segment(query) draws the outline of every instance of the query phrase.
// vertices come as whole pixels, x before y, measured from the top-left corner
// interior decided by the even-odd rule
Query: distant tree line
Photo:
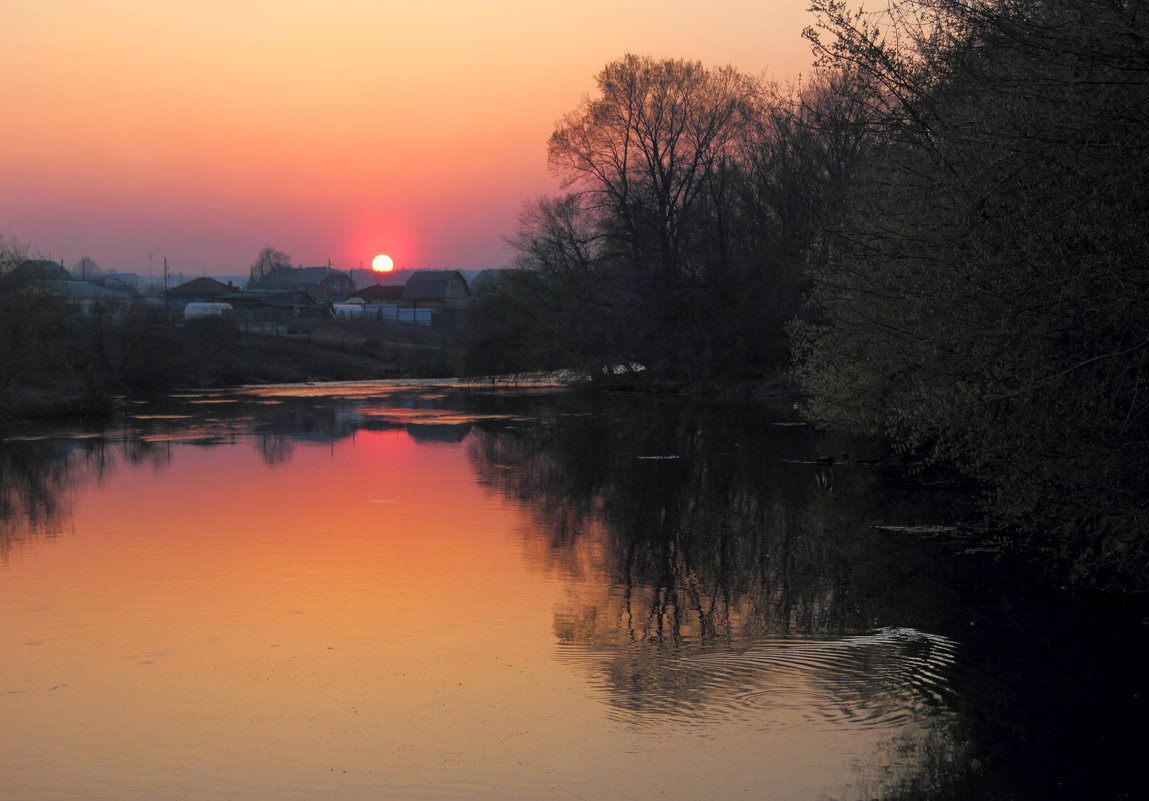
[[[877,12],[850,11],[843,0],[812,0],[814,22],[806,33],[819,59],[816,77],[789,93],[729,68],[708,69],[694,62],[625,56],[597,76],[597,92],[559,122],[549,142],[550,166],[564,179],[564,193],[527,206],[514,237],[518,266],[477,294],[463,365],[471,372],[566,367],[596,376],[639,368],[650,378],[696,381],[790,370],[806,396],[803,405],[813,422],[883,436],[899,449],[955,467],[984,486],[988,521],[1013,533],[1071,579],[1118,588],[1149,585],[1149,472],[1149,236],[1149,13],[1129,0],[896,0]]]

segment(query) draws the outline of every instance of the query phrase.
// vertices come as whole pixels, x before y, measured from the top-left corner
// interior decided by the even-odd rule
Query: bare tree
[[[84,256],[75,262],[71,270],[72,275],[82,280],[88,280],[99,276],[103,274],[102,270],[96,262],[88,256]]]
[[[606,66],[597,78],[600,96],[586,99],[559,123],[549,142],[549,165],[570,186],[586,194],[603,214],[616,222],[616,247],[643,272],[665,278],[690,271],[687,236],[689,218],[704,190],[707,176],[725,159],[734,157],[754,115],[761,88],[757,81],[729,67],[707,69],[700,63],[628,55]]]
[[[28,258],[28,247],[13,238],[0,233],[0,281],[2,281],[14,272],[18,266]]]
[[[579,212],[593,222],[593,259],[599,285],[610,281],[610,294],[600,293],[600,306],[610,305],[613,327],[598,334],[614,353],[625,340],[625,364],[634,361],[655,372],[693,372],[706,368],[714,351],[704,289],[723,262],[721,242],[729,229],[729,211],[738,163],[763,94],[760,82],[729,67],[708,68],[697,62],[628,55],[607,65],[597,77],[598,96],[586,98],[559,123],[549,141],[549,164],[576,198]]]
[[[598,94],[584,98],[557,126],[549,141],[549,165],[563,180],[566,194],[529,204],[510,243],[519,251],[518,265],[544,274],[514,286],[547,293],[548,319],[565,322],[541,338],[563,351],[569,367],[605,373],[640,365],[645,376],[693,380],[715,375],[739,375],[780,368],[788,358],[783,323],[794,313],[803,282],[797,261],[817,232],[814,223],[842,171],[852,166],[845,132],[832,143],[820,143],[821,132],[795,98],[781,96],[775,87],[726,67],[708,68],[697,62],[628,55],[607,65],[597,77]]]
[[[249,287],[256,287],[274,271],[279,268],[291,268],[289,255],[280,251],[269,245],[261,250],[255,262],[251,265],[250,272]]]

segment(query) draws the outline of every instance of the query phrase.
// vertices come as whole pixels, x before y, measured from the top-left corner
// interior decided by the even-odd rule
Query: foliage
[[[556,312],[550,278],[540,273],[517,270],[505,270],[476,289],[466,313],[466,338],[455,359],[455,372],[464,376],[522,373],[564,365],[563,350],[565,337],[542,336],[540,331],[552,327],[556,319],[551,313]]]
[[[58,299],[38,291],[31,272],[19,269],[28,261],[28,247],[13,239],[0,236],[0,410],[30,390],[40,392],[52,388],[54,382],[47,377],[54,375],[71,379],[71,372],[66,362],[61,330],[64,308]]]
[[[1149,225],[1149,59],[1143,46],[1149,22],[1130,5],[1102,0],[1037,0],[967,3],[960,0],[903,0],[878,15],[847,12],[840,0],[815,0],[820,25],[807,34],[828,63],[850,70],[868,84],[859,94],[873,141],[846,188],[846,201],[814,263],[816,318],[794,326],[799,354],[797,373],[809,394],[813,418],[887,436],[903,449],[928,453],[985,482],[995,520],[1014,527],[1079,580],[1124,587],[1149,581],[1146,523],[1149,346],[1149,246],[1143,236]]]

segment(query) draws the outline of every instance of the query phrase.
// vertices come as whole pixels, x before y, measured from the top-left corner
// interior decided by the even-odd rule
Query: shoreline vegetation
[[[23,381],[11,381],[0,394],[0,424],[45,417],[105,415],[114,413],[119,397],[160,394],[178,389],[207,389],[256,384],[375,380],[419,375],[427,377],[446,376],[442,349],[399,343],[355,350],[336,343],[322,344],[304,339],[240,333],[234,326],[212,320],[196,321],[183,327],[153,323],[150,327],[150,348],[125,349],[116,359],[101,359],[90,341],[57,342],[76,360],[54,359],[55,370],[35,372]],[[101,332],[113,340],[122,339],[123,331],[112,327]]]
[[[406,360],[350,351],[339,344],[320,344],[301,339],[252,334],[236,335],[225,353],[217,352],[214,358],[179,364],[169,358],[136,370],[130,386],[110,374],[97,375],[89,372],[83,381],[76,376],[39,374],[31,385],[10,385],[0,396],[0,426],[60,417],[97,417],[115,414],[123,398],[161,394],[172,391],[217,389],[266,384],[282,385],[351,382],[444,380],[481,386],[522,387],[536,384],[592,387],[599,391],[665,394],[691,394],[777,404],[795,403],[799,395],[795,383],[784,374],[750,379],[691,383],[646,377],[640,372],[603,377],[596,379],[570,371],[532,371],[485,376],[458,376],[447,367],[448,351],[444,348],[391,343],[395,349],[409,348],[408,364],[417,361],[425,368],[399,367]]]

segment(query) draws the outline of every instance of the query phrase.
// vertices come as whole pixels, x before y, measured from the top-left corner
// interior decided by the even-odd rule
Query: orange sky
[[[593,77],[606,63],[629,52],[734,65],[745,72],[786,81],[809,69],[810,52],[800,33],[807,23],[806,0],[622,0],[468,0],[420,3],[371,0],[180,0],[158,3],[151,0],[6,0],[0,8],[0,105],[6,121],[0,132],[0,233],[70,267],[85,254],[107,269],[143,274],[161,276],[164,257],[175,275],[244,275],[261,247],[273,245],[302,265],[368,266],[375,253],[389,252],[400,268],[476,269],[506,265],[510,254],[504,242],[524,201],[558,189],[546,166],[546,141],[556,121],[594,88]]]

